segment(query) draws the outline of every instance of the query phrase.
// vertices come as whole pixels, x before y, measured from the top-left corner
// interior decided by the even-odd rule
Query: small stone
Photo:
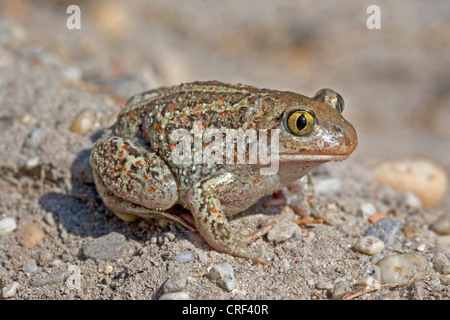
[[[421,232],[420,231],[420,223],[416,220],[407,220],[403,229],[403,234],[404,232],[405,237],[409,238],[414,237],[420,236]]]
[[[377,238],[373,236],[368,236],[358,240],[355,245],[356,250],[357,250],[362,253],[369,255],[373,255],[377,253],[379,253],[383,250],[385,246],[384,242]]]
[[[125,236],[116,232],[112,232],[106,235],[90,241],[85,244],[83,248],[83,252],[85,257],[97,260],[106,260],[113,261],[119,259],[121,256],[127,243]]]
[[[358,210],[357,213],[365,217],[369,217],[373,215],[377,212],[377,209],[373,203],[369,202],[368,202],[361,205]]]
[[[106,265],[103,271],[103,272],[105,275],[109,275],[113,270],[113,267],[110,265]]]
[[[282,220],[277,222],[273,228],[267,233],[267,239],[271,242],[278,243],[286,241],[292,238],[298,239],[300,236],[301,230],[299,226],[291,221]]]
[[[95,122],[96,118],[94,113],[92,110],[88,109],[84,109],[74,118],[69,128],[70,131],[78,134],[83,135],[89,131],[93,126]]]
[[[31,132],[25,140],[24,143],[24,147],[34,150],[36,150],[45,139],[49,131],[45,128],[36,128]]]
[[[332,177],[324,177],[312,176],[312,179],[314,187],[314,193],[317,195],[335,193],[340,192],[342,189],[342,182],[340,179]]]
[[[391,218],[386,218],[380,220],[370,227],[364,234],[365,237],[369,236],[373,236],[383,241],[386,247],[393,243],[394,243],[397,233],[400,229],[400,223],[398,220]]]
[[[441,235],[450,235],[450,214],[442,214],[430,227],[430,229],[437,233]]]
[[[19,240],[20,244],[26,248],[33,248],[39,244],[45,237],[45,233],[43,229],[39,226],[34,224],[28,226],[22,231],[20,237],[19,235]]]
[[[409,280],[414,277],[418,277],[423,276],[429,273],[435,273],[430,267],[428,262],[426,258],[420,255],[413,253],[407,253],[405,254],[395,254],[384,258],[378,261],[376,265],[380,268],[381,278],[383,282],[391,284]]]
[[[15,296],[19,287],[20,286],[18,282],[12,282],[12,283],[6,286],[2,289],[2,297],[5,299],[10,298]]]
[[[401,191],[403,192],[398,192],[394,197],[394,202],[395,200],[397,206],[412,209],[421,209],[422,207],[422,201],[416,195],[409,191]]]
[[[321,280],[320,280],[315,284],[316,289],[321,290],[329,290],[331,291],[334,287],[332,283],[327,281]]]
[[[381,285],[379,281],[374,278],[370,276],[364,276],[358,280],[358,285],[367,287],[377,289],[381,288]]]
[[[450,273],[450,261],[448,257],[444,254],[442,253],[440,253],[434,257],[432,261],[434,270],[440,274],[445,275],[449,275]]]
[[[163,289],[163,293],[179,292],[183,290],[186,286],[187,282],[187,275],[183,274],[178,274],[169,278],[164,284]]]
[[[221,265],[216,265],[210,268],[209,269],[208,271],[212,278],[212,279],[216,280],[216,283],[228,291],[234,290],[235,284],[234,271],[231,265],[230,265],[226,263]]]
[[[65,282],[66,285],[68,289],[73,290],[81,290],[81,271],[79,267],[75,265],[69,265],[68,268],[68,273],[70,273]]]
[[[349,283],[345,280],[340,280],[335,283],[334,288],[332,294],[332,299],[335,300],[341,299],[342,297],[351,292],[351,288]]]
[[[387,214],[384,212],[379,212],[374,214],[369,217],[369,222],[371,222],[373,224],[377,222],[382,219],[387,218]]]
[[[421,201],[424,207],[429,207],[437,205],[441,201],[447,190],[447,176],[445,170],[433,162],[423,159],[397,159],[390,161],[382,162],[373,167],[372,170],[375,179],[380,186],[384,185],[388,185],[397,191],[409,191],[415,194]]]
[[[173,260],[177,261],[177,262],[182,264],[196,260],[194,254],[190,251],[186,251],[188,252],[185,252],[176,256],[172,257]]]
[[[0,220],[0,235],[5,235],[14,231],[17,227],[17,225],[14,219],[10,217],[7,217]]]
[[[65,277],[63,273],[59,272],[55,273],[49,274],[38,273],[40,274],[35,274],[30,280],[30,286],[34,287],[38,287],[48,285],[50,285],[63,282]]]
[[[187,292],[172,292],[170,293],[166,293],[160,296],[159,300],[192,300]]]
[[[23,273],[30,274],[38,270],[38,268],[36,264],[35,260],[31,259],[22,266]]]
[[[373,265],[367,269],[367,273],[373,278],[378,281],[382,280],[381,279],[381,272],[380,268],[376,265]]]

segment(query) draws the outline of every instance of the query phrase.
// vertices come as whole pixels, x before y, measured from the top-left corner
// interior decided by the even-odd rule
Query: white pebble
[[[405,254],[395,254],[384,258],[377,262],[376,266],[380,267],[381,279],[383,282],[391,284],[409,280],[414,277],[418,277],[426,275],[430,273],[434,273],[434,270],[431,269],[428,262],[426,258],[418,254],[412,253],[407,253]]]
[[[16,282],[12,282],[12,283],[6,286],[2,289],[2,297],[6,299],[15,296],[16,292],[20,285]]]
[[[381,285],[379,281],[374,278],[370,276],[364,276],[358,280],[358,285],[360,286],[364,286],[370,288],[378,289],[381,288]]]
[[[226,263],[221,265],[216,265],[210,268],[209,269],[208,271],[212,278],[212,279],[216,280],[216,283],[228,291],[234,290],[235,284],[234,271],[231,265],[230,265]]]
[[[372,236],[367,236],[358,240],[355,245],[356,250],[357,250],[362,253],[369,255],[373,255],[379,253],[383,250],[385,246],[384,242],[376,237]]]
[[[8,217],[1,220],[0,221],[0,235],[4,235],[9,233],[13,231],[17,228],[17,225],[14,219],[10,217]]]
[[[373,204],[369,202],[362,204],[359,208],[359,210],[364,217],[368,217],[371,216],[377,212],[377,209],[374,204]]]
[[[187,281],[187,276],[184,274],[177,274],[173,276],[172,275],[169,279],[168,278],[164,284],[163,289],[163,293],[180,292],[186,287]]]

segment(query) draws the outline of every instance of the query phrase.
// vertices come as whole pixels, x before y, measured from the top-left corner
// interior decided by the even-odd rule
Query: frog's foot
[[[273,227],[274,223],[270,223],[254,233],[248,236],[241,238],[234,235],[224,213],[219,199],[217,195],[219,190],[222,191],[232,185],[233,177],[231,173],[226,172],[218,174],[197,183],[187,192],[187,200],[198,231],[209,245],[213,248],[221,252],[245,258],[249,258],[259,263],[265,264],[269,261],[259,255],[250,251],[247,245],[266,233]]]

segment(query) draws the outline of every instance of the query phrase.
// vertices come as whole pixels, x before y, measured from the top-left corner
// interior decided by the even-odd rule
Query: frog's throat
[[[282,154],[280,155],[279,156],[279,161],[281,162],[296,161],[318,161],[322,162],[333,161],[342,161],[346,159],[349,155],[310,155],[288,154]]]

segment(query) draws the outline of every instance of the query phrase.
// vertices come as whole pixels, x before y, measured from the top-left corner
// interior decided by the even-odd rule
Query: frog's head
[[[277,114],[273,113],[272,125],[280,130],[279,139],[279,149],[280,161],[316,161],[321,162],[343,160],[349,156],[355,149],[357,145],[357,136],[355,130],[351,124],[343,118],[342,113],[344,106],[344,100],[339,94],[332,90],[328,89],[322,89],[312,98],[308,98],[304,96],[290,92],[283,92],[277,101],[278,105],[275,109]]]

